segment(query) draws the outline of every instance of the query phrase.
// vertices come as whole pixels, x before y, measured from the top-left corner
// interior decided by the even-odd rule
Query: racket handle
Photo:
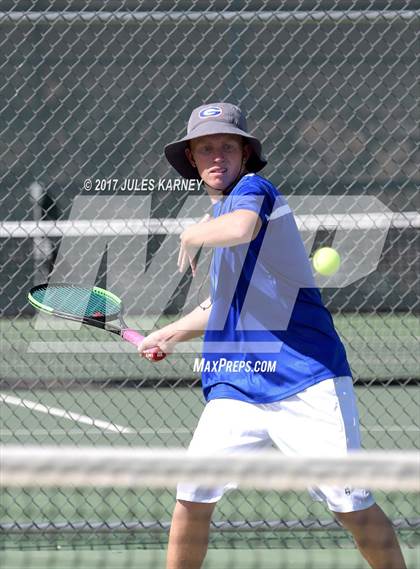
[[[144,339],[144,336],[134,330],[130,329],[125,329],[121,331],[121,335],[124,340],[136,346],[136,347],[140,345]],[[155,361],[159,361],[165,358],[166,354],[161,351],[158,347],[154,347],[145,351],[148,355],[146,357],[150,360]]]

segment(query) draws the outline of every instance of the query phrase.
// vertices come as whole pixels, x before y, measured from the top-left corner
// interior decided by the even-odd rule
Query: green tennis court
[[[255,550],[218,550],[210,549],[203,568],[208,569],[225,569],[232,566],[247,569],[302,569],[309,567],[317,569],[368,569],[368,565],[362,560],[359,553],[354,550],[276,550],[267,551]],[[105,569],[122,569],[126,567],[145,567],[164,568],[165,552],[157,550],[153,551],[123,550],[105,551],[80,551],[55,551],[7,552],[3,560],[2,569],[27,569],[29,560],[31,569],[72,569],[76,566],[80,569],[91,569],[98,567]],[[420,550],[404,549],[404,555],[410,569],[417,567],[420,559]]]

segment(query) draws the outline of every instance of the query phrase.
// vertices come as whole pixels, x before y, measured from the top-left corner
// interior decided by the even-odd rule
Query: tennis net
[[[362,567],[349,536],[320,504],[307,504],[310,515],[303,524],[293,520],[296,506],[289,501],[292,492],[304,492],[306,488],[318,484],[356,485],[374,490],[378,502],[392,519],[408,559],[414,559],[420,545],[419,495],[420,491],[420,455],[417,451],[357,452],[345,457],[285,457],[273,450],[252,455],[218,456],[189,456],[184,449],[109,448],[103,447],[48,447],[6,445],[1,448],[2,466],[1,484],[3,496],[1,517],[2,545],[7,567],[17,568],[23,559],[33,567],[65,567],[69,559],[82,559],[92,567],[163,567],[163,552],[158,550],[166,547],[170,518],[162,510],[172,511],[176,483],[182,481],[208,486],[236,482],[239,488],[228,492],[235,496],[232,507],[224,497],[216,510],[211,527],[208,567],[263,568],[279,566],[299,568]],[[404,519],[394,517],[403,494],[408,497],[411,508]],[[267,504],[275,502],[277,518],[266,518]],[[66,519],[70,506],[77,514],[70,523]],[[273,549],[277,555],[277,566],[274,563]],[[83,557],[89,549],[89,562]],[[245,563],[243,552],[248,549]]]

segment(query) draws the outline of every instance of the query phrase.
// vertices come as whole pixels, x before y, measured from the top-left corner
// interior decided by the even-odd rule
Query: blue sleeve
[[[274,187],[271,189],[265,180],[258,176],[253,175],[249,175],[244,177],[234,190],[230,196],[232,202],[231,207],[231,211],[244,209],[256,212],[260,217],[262,222],[266,223],[271,213],[275,199],[274,193],[275,191]]]

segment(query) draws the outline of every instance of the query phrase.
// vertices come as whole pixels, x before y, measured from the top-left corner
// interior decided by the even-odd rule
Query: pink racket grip
[[[137,331],[129,329],[124,329],[126,330],[122,330],[121,335],[124,340],[136,346],[136,347],[140,345],[144,339],[144,336],[138,333]],[[145,351],[147,355],[146,358],[152,361],[159,361],[165,358],[166,354],[161,351],[158,347],[155,347]]]

